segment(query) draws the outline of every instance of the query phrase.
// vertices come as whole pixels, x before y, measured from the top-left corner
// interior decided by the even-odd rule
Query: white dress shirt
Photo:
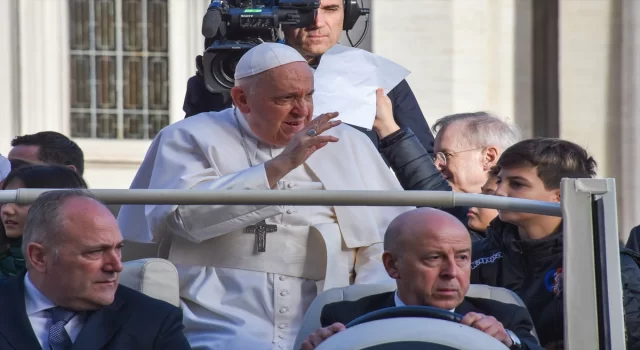
[[[29,274],[27,273],[24,280],[25,290],[25,300],[26,312],[34,332],[43,349],[49,349],[48,337],[50,328],[52,324],[50,314],[47,310],[57,306],[38,290],[32,283],[29,278]],[[66,324],[65,329],[74,343],[85,322],[83,313],[78,313]]]

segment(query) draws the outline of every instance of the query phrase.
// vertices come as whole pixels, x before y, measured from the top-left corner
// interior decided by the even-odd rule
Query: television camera
[[[234,85],[234,78],[235,68],[242,55],[253,47],[265,42],[280,42],[279,33],[282,25],[291,25],[301,29],[314,23],[320,4],[320,0],[212,0],[203,19],[202,33],[205,38],[205,49],[203,55],[196,58],[196,65],[199,73],[204,79],[205,86],[210,93],[228,96],[230,90]],[[369,9],[361,8],[358,4],[358,0],[344,0],[345,15],[343,29],[348,31],[352,29],[359,17],[369,14]],[[368,21],[361,38],[355,46],[359,44],[367,33],[368,27]]]

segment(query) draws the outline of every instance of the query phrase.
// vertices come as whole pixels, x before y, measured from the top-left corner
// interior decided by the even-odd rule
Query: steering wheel
[[[506,346],[498,340],[487,334],[474,328],[461,324],[462,315],[446,310],[423,306],[401,306],[382,309],[364,315],[348,323],[345,331],[333,335],[321,343],[315,350],[342,350],[347,349],[370,350],[415,350],[419,349],[442,350],[474,350],[478,349],[489,350],[506,350]]]
[[[463,316],[454,312],[433,307],[423,306],[400,306],[396,307],[384,308],[361,316],[353,320],[346,325],[346,329],[360,324],[378,320],[394,318],[412,317],[438,319],[458,323],[462,322]]]

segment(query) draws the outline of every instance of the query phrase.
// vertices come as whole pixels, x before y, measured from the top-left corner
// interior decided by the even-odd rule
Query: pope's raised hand
[[[270,186],[274,187],[277,182],[288,173],[302,164],[314,153],[318,150],[324,147],[330,142],[336,142],[339,140],[336,136],[322,135],[322,133],[341,124],[340,120],[332,120],[338,116],[338,112],[323,114],[312,120],[306,127],[296,134],[295,134],[281,154],[277,156],[272,160],[265,163],[265,168]]]

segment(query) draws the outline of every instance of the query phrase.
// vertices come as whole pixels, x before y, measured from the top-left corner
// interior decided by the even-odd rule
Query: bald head
[[[385,251],[390,251],[399,254],[407,248],[412,246],[416,240],[433,239],[437,240],[442,237],[455,238],[463,242],[468,241],[470,247],[471,243],[469,234],[465,226],[456,218],[450,214],[443,211],[431,208],[419,208],[404,213],[395,218],[390,224],[385,234],[384,245]]]
[[[118,227],[116,219],[106,207],[91,196],[88,192],[76,190],[58,190],[45,193],[38,197],[29,211],[25,230],[24,245],[25,257],[29,264],[30,279],[39,290],[57,305],[76,311],[94,310],[112,304],[118,284],[119,274],[122,270],[121,251],[123,239]]]
[[[385,250],[382,259],[389,276],[395,279],[398,287],[398,296],[407,305],[431,306],[451,310],[458,306],[466,294],[470,281],[471,240],[468,232],[464,225],[453,216],[440,210],[429,208],[419,208],[402,214],[394,219],[390,224],[385,235],[384,246]]]

